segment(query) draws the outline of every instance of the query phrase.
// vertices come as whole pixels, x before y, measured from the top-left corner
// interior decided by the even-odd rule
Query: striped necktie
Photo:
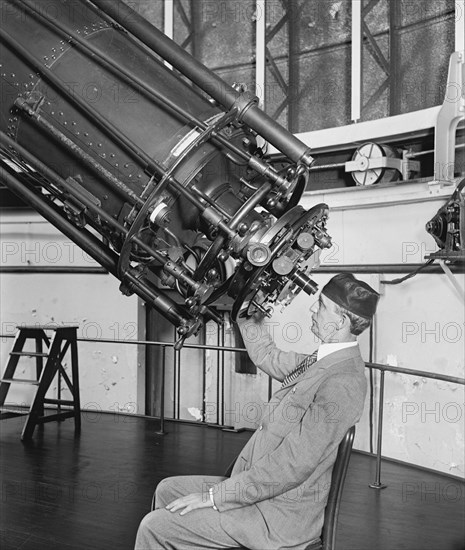
[[[297,378],[307,370],[312,364],[316,362],[317,358],[318,350],[313,353],[305,358],[291,373],[286,376],[282,384],[282,388],[286,386]]]

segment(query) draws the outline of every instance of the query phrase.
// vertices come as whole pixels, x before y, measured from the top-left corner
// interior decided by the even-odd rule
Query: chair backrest
[[[322,541],[322,550],[333,550],[335,546],[337,522],[343,489],[348,467],[355,434],[355,426],[352,426],[347,432],[339,446],[337,455],[332,472],[331,485],[327,504],[325,509],[324,524],[321,537]]]

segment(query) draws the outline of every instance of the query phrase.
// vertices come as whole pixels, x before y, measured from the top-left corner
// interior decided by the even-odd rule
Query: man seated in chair
[[[316,353],[307,355],[279,350],[265,330],[261,330],[261,339],[247,341],[247,328],[252,323],[261,324],[257,318],[238,320],[250,358],[261,370],[283,383],[267,405],[260,425],[237,458],[230,477],[194,476],[179,476],[163,479],[156,489],[155,509],[142,520],[136,539],[135,550],[176,549],[224,549],[242,546],[252,550],[302,550],[313,540],[318,540],[323,526],[324,513],[330,486],[332,469],[340,443],[349,428],[358,421],[362,413],[366,392],[364,365],[357,342],[357,336],[370,325],[380,296],[368,285],[349,274],[338,274],[322,289],[318,302],[311,309],[311,331],[322,341]]]

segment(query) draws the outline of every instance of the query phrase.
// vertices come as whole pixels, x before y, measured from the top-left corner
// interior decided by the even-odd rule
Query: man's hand
[[[195,509],[212,507],[213,505],[209,496],[208,493],[193,493],[186,496],[177,499],[170,503],[166,507],[169,511],[174,512],[181,510],[180,515],[183,515]]]

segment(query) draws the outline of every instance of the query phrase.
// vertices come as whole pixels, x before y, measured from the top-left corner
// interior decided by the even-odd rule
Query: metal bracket
[[[438,262],[442,269],[457,291],[459,295],[462,299],[462,301],[465,301],[465,293],[464,289],[460,286],[451,270],[444,260],[440,259],[439,258]]]
[[[463,91],[465,86],[465,78],[464,65],[465,51],[452,53],[450,60],[446,91],[444,101],[438,115],[435,130],[435,139],[434,180],[447,183],[454,179],[456,136],[456,130],[459,123],[464,118],[465,112],[465,99],[463,95]]]

